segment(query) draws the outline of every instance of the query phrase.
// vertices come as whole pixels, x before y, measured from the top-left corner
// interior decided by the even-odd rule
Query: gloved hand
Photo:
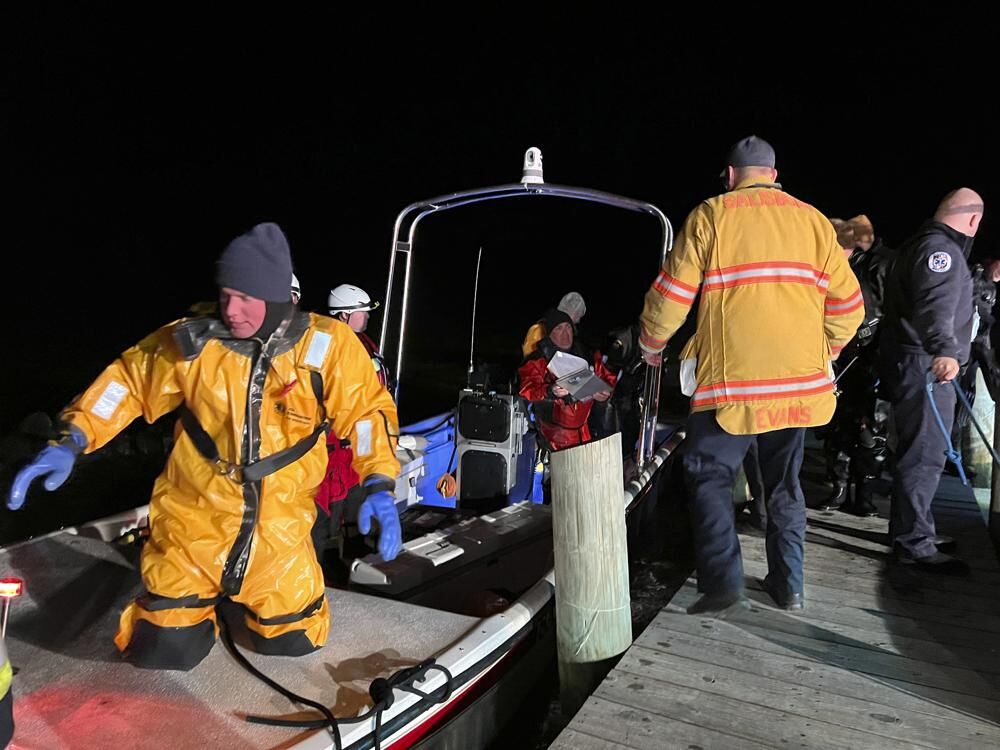
[[[393,493],[387,489],[379,489],[371,492],[361,505],[358,517],[358,529],[363,534],[368,534],[371,529],[372,516],[378,520],[380,528],[378,550],[384,560],[390,561],[398,555],[401,547],[401,529]],[[376,485],[384,485],[392,481],[378,475],[374,475],[365,479],[364,486],[369,489]]]
[[[68,435],[58,444],[50,445],[41,451],[35,459],[19,471],[12,484],[7,503],[9,510],[18,510],[24,503],[29,486],[34,479],[48,475],[44,483],[46,490],[53,491],[62,485],[69,476],[78,454],[86,447],[87,439],[79,429],[71,427]]]

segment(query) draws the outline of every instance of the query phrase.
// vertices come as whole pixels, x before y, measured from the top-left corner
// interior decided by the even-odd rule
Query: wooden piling
[[[554,552],[556,584],[557,643],[562,712],[569,717],[576,712],[616,660],[632,643],[631,617],[621,447],[620,435],[616,435],[551,454]]]

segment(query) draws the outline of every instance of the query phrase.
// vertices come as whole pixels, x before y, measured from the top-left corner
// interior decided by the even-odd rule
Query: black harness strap
[[[137,604],[145,610],[151,612],[162,611],[171,609],[208,607],[217,605],[222,597],[199,598],[196,594],[178,598],[171,598],[150,593],[146,593],[136,599]]]
[[[303,610],[301,612],[265,618],[260,616],[244,605],[244,609],[249,617],[261,625],[270,626],[288,624],[300,621],[310,616],[321,609],[325,597],[325,593],[317,599]]]
[[[214,441],[201,425],[186,403],[180,407],[179,417],[183,426],[199,453],[218,467],[220,474],[225,474],[240,484],[258,482],[263,478],[280,470],[302,458],[313,446],[320,435],[329,434],[330,426],[324,405],[322,375],[317,371],[310,371],[310,381],[323,419],[311,434],[292,446],[251,464],[247,465],[236,464],[222,459]]]

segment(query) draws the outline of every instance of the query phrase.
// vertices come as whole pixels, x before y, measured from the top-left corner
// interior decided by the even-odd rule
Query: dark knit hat
[[[555,327],[563,323],[568,323],[573,327],[573,322],[570,316],[566,313],[557,309],[549,309],[544,315],[542,319],[547,333],[551,333]]]
[[[216,281],[219,286],[234,289],[256,298],[272,302],[290,302],[291,293],[292,265],[288,242],[280,227],[274,223],[262,223],[255,226],[248,232],[232,240],[221,255],[217,263]]]

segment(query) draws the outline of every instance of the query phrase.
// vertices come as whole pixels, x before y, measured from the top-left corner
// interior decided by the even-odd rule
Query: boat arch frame
[[[394,396],[398,399],[403,367],[413,252],[417,227],[424,218],[437,213],[482,202],[527,197],[557,197],[606,205],[653,216],[659,223],[662,237],[659,260],[661,268],[673,243],[673,228],[666,216],[656,205],[643,201],[594,189],[543,183],[541,175],[541,153],[532,147],[526,154],[523,182],[466,190],[439,196],[410,204],[398,214],[394,226],[379,348],[385,353],[392,319],[396,264],[401,258],[404,265],[402,297],[399,310],[398,339],[394,361],[388,362],[396,383]],[[646,366],[641,407],[640,437],[636,457],[638,467],[643,467],[652,459],[656,434],[662,366]]]

